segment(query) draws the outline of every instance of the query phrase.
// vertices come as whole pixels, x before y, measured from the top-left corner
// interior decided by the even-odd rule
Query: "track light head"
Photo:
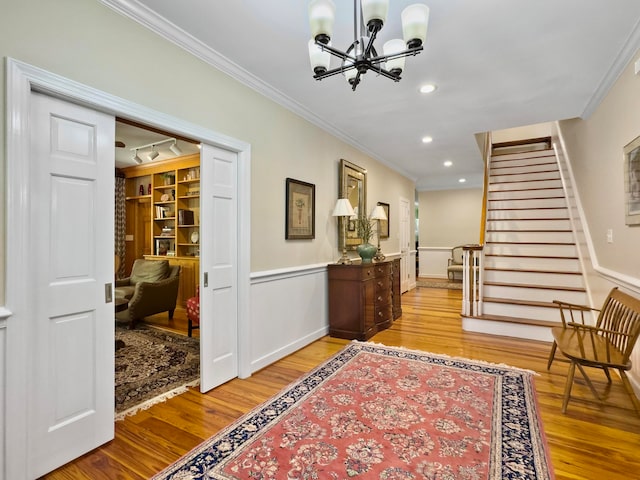
[[[137,149],[135,150],[135,154],[132,158],[137,164],[141,164],[143,162],[142,158],[139,157]]]
[[[178,141],[174,141],[174,143],[169,147],[172,153],[173,153],[177,156],[181,156],[183,154],[182,150],[178,147],[177,142]]]
[[[155,145],[153,145],[152,149],[148,156],[150,161],[152,161],[159,156],[159,154],[155,149]]]

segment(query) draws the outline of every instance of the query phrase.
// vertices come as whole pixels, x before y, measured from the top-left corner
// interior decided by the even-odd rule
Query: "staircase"
[[[559,311],[552,301],[556,299],[574,303],[587,304],[585,285],[556,157],[553,150],[547,149],[491,156],[487,203],[487,215],[484,254],[484,270],[482,314],[463,318],[465,329],[474,331],[542,340],[552,340],[549,327],[560,324]]]

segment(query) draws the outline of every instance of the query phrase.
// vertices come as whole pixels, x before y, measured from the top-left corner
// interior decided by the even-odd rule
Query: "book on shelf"
[[[192,210],[184,209],[179,209],[178,212],[178,224],[181,225],[194,225],[194,213]]]

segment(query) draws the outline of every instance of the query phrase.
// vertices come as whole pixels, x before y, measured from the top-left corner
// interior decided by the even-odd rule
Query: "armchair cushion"
[[[140,282],[155,282],[163,279],[167,277],[169,270],[169,262],[166,260],[141,260],[139,259],[134,262],[130,278],[130,284],[134,285]]]

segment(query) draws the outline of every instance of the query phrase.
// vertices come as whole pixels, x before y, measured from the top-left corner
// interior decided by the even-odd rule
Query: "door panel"
[[[411,267],[410,262],[410,244],[411,230],[409,202],[408,199],[400,198],[400,236],[401,266],[400,270],[401,276],[401,292],[403,293],[409,290],[409,272]]]
[[[201,266],[201,278],[207,277],[207,287],[201,279],[200,297],[201,391],[205,392],[238,375],[237,262],[238,229],[237,224],[237,154],[203,144],[201,155]]]
[[[40,476],[113,438],[114,428],[114,321],[113,304],[105,302],[105,285],[114,282],[113,250],[114,134],[114,117],[43,95],[31,93],[31,153],[29,163],[33,192],[30,212],[31,238],[27,247],[32,254],[32,262],[29,266],[34,298],[32,331],[33,347],[30,357],[28,405],[29,417],[28,449],[30,477]]]

